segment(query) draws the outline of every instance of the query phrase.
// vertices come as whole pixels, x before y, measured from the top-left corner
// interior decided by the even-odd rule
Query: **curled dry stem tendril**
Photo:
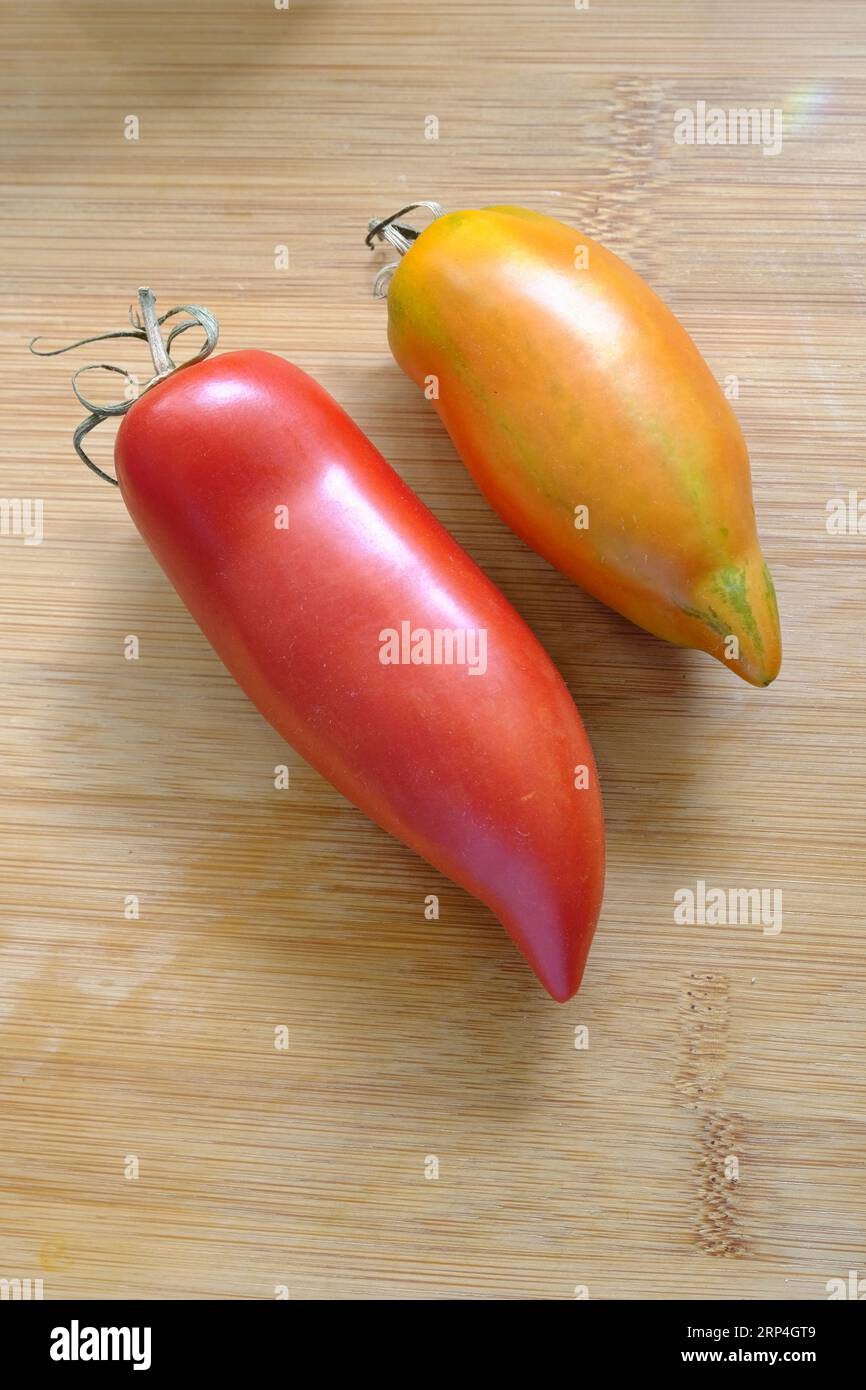
[[[155,299],[150,288],[141,288],[138,293],[138,307],[130,305],[129,320],[131,327],[84,338],[63,347],[48,350],[34,346],[41,340],[37,337],[30,341],[30,349],[36,356],[54,356],[93,343],[119,339],[134,339],[147,341],[156,373],[140,388],[136,377],[124,368],[106,363],[91,363],[77,369],[72,375],[72,389],[78,401],[89,414],[77,427],[73,436],[73,444],[81,460],[101,478],[115,486],[118,480],[96,465],[81,445],[87,434],[106,419],[125,414],[142,394],[168,376],[206,358],[216,347],[219,329],[217,321],[207,309],[196,305],[179,305],[157,317],[155,310]],[[107,404],[93,402],[82,391],[78,381],[82,375],[94,371],[106,371],[125,377],[128,391],[122,400]],[[171,347],[176,338],[191,328],[200,328],[204,334],[204,341],[198,352],[181,364],[171,358]],[[188,316],[172,326],[164,343],[160,329],[164,323],[179,314]]]
[[[422,208],[427,209],[435,220],[444,215],[444,209],[435,201],[422,201],[407,206],[384,219],[372,218],[368,225],[368,231],[365,241],[370,249],[375,249],[376,242],[384,241],[395,248],[402,257],[421,233],[418,229],[400,220],[407,214]],[[399,260],[383,265],[375,277],[373,292],[375,297],[384,297],[392,275],[399,264]]]

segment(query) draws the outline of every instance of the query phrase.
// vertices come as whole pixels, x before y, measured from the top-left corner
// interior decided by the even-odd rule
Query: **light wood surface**
[[[864,536],[827,535],[826,501],[866,487],[863,441],[864,7],[844,0],[711,3],[496,0],[293,0],[287,13],[267,1],[4,3],[2,231],[2,496],[44,499],[44,543],[2,538],[2,940],[0,944],[0,1277],[43,1278],[45,1296],[177,1297],[410,1298],[628,1298],[826,1298],[826,1281],[866,1269],[864,958]],[[597,749],[608,817],[609,872],[604,912],[580,996],[560,1007],[544,995],[491,915],[364,819],[281,743],[228,677],[137,537],[118,496],[73,457],[70,371],[94,353],[36,362],[25,349],[34,332],[62,341],[121,325],[137,285],[171,302],[206,303],[221,319],[221,345],[279,351],[320,378],[526,617],[563,672]],[[719,378],[739,378],[738,414],[751,447],[759,524],[779,593],[786,645],[782,677],[767,691],[752,690],[704,656],[668,649],[586,597],[513,538],[477,494],[430,407],[391,361],[364,236],[368,220],[421,197],[455,208],[510,201],[561,216],[624,255],[682,317]],[[675,924],[673,893],[697,882],[783,890],[783,931]],[[698,103],[784,110],[783,151],[675,144],[674,111]],[[424,921],[426,894],[441,896],[441,920]],[[290,791],[274,790],[273,768],[290,765]],[[144,363],[113,343],[104,360]],[[124,659],[126,635],[140,637],[140,659]],[[139,140],[123,138],[126,116],[140,118]],[[128,894],[140,896],[139,920],[123,916]],[[274,269],[276,246],[289,247],[289,271]]]

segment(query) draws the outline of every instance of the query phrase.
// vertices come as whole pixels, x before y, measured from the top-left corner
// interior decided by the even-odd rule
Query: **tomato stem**
[[[140,288],[138,292],[139,309],[129,308],[130,327],[88,337],[66,346],[50,350],[35,346],[39,338],[31,339],[30,349],[36,356],[54,356],[91,343],[123,338],[146,340],[149,346],[156,374],[139,389],[137,379],[123,368],[104,363],[95,363],[77,369],[72,378],[73,391],[81,405],[90,413],[75,430],[73,441],[76,452],[87,466],[105,481],[117,486],[117,480],[97,466],[89,457],[82,446],[82,441],[88,433],[107,418],[125,414],[143,392],[156,385],[175,371],[187,368],[207,357],[218,343],[218,322],[207,309],[197,305],[178,305],[158,317],[155,307],[155,298],[150,288]],[[127,392],[122,400],[109,404],[92,402],[82,391],[77,380],[84,374],[95,370],[106,371],[125,377],[127,381]],[[196,326],[204,332],[204,341],[198,352],[182,363],[175,363],[171,357],[172,342],[183,333]],[[185,315],[172,326],[164,344],[160,326],[178,315]]]
[[[157,377],[161,378],[170,373],[175,369],[170,359],[161,335],[160,327],[155,308],[155,296],[150,288],[140,286],[138,294],[141,322],[144,329]]]
[[[365,241],[370,249],[375,249],[375,241],[387,241],[402,256],[408,251],[413,243],[422,233],[411,225],[400,221],[404,215],[418,209],[425,208],[430,211],[434,220],[444,215],[444,210],[438,203],[431,201],[422,201],[408,206],[383,219],[372,218],[368,225],[368,231]],[[400,261],[390,263],[380,268],[374,283],[373,293],[377,298],[385,295],[387,284]]]

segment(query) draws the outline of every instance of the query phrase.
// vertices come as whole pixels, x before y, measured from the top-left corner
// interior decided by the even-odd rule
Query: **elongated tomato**
[[[397,362],[421,386],[435,379],[434,403],[458,451],[492,506],[532,547],[591,593],[659,637],[707,651],[754,685],[767,685],[778,673],[782,650],[775,593],[757,538],[747,449],[732,409],[687,332],[645,282],[609,250],[559,221],[520,208],[496,207],[439,216],[412,242],[393,276],[388,293],[389,341]]]
[[[578,713],[555,667],[517,613],[403,482],[334,400],[305,373],[272,354],[249,351],[223,354],[179,371],[153,387],[125,414],[114,451],[118,481],[135,525],[226,666],[268,720],[318,771],[368,815],[493,909],[553,998],[565,1001],[579,985],[600,905],[603,877],[602,805],[591,750]]]

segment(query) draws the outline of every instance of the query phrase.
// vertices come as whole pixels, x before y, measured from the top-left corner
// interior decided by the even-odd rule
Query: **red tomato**
[[[141,534],[226,666],[267,719],[317,770],[365,813],[493,909],[553,998],[566,1001],[579,985],[600,905],[603,881],[603,826],[600,794],[590,746],[577,711],[552,662],[513,608],[409,489],[333,399],[306,374],[273,354],[248,351],[227,353],[179,371],[146,392],[124,417],[116,442],[116,470],[124,499]]]

